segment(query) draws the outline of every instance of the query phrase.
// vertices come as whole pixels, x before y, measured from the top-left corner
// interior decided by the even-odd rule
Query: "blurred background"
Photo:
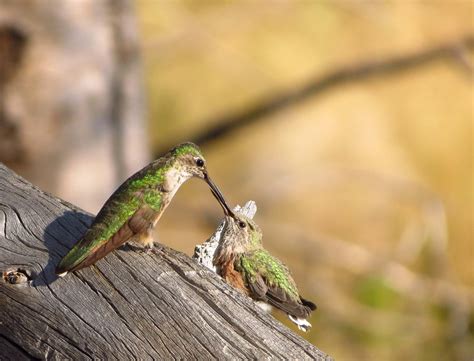
[[[473,175],[473,1],[342,1],[338,0],[276,1],[182,1],[152,0],[0,1],[0,161],[41,188],[95,213],[123,180],[175,144],[188,140],[198,142],[205,154],[211,174],[233,206],[253,199],[259,207],[255,219],[264,231],[264,245],[290,267],[302,294],[320,306],[311,318],[313,329],[302,336],[338,360],[472,360],[474,356]],[[157,238],[163,243],[191,255],[195,245],[209,237],[223,215],[204,182],[194,180],[184,185],[158,225]],[[281,314],[274,315],[294,329]]]

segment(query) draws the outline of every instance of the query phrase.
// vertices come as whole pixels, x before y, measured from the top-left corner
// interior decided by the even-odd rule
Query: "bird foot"
[[[158,254],[162,253],[161,247],[153,243],[148,245],[147,244],[144,248],[143,246],[143,252],[146,254]]]
[[[156,254],[157,252],[157,250],[152,246],[147,246],[143,248],[143,252],[146,254]]]
[[[140,244],[136,243],[130,244],[130,243],[122,247],[126,250],[128,250],[133,251],[139,253],[151,254],[155,254],[159,252],[159,247],[157,247],[153,244],[144,246]]]

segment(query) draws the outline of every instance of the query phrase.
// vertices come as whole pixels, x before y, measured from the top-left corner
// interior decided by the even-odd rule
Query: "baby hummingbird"
[[[170,150],[167,154],[153,162],[127,179],[112,195],[105,203],[88,230],[80,241],[69,251],[56,268],[56,274],[62,276],[69,272],[81,269],[94,263],[108,254],[124,243],[131,240],[138,241],[150,250],[153,246],[152,230],[169,204],[178,189],[184,182],[193,177],[201,178],[207,182],[212,192],[227,214],[231,212],[217,186],[213,183],[208,174],[205,160],[199,148],[194,143],[183,143]]]
[[[244,216],[225,209],[225,223],[220,242],[214,254],[213,262],[217,269],[217,273],[233,286],[257,301],[262,301],[275,307],[286,313],[292,322],[296,324],[299,329],[306,332],[312,325],[306,320],[312,311],[316,309],[316,305],[300,296],[295,282],[292,277],[288,268],[280,261],[265,250],[262,244],[263,235],[260,229],[254,221]]]

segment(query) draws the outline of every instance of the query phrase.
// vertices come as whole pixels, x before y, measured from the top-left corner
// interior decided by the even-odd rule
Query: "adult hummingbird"
[[[300,296],[295,282],[292,277],[288,268],[280,261],[263,248],[262,241],[263,233],[254,221],[240,214],[229,212],[227,207],[224,211],[226,214],[224,227],[220,242],[215,252],[213,262],[216,267],[218,274],[234,287],[240,290],[255,300],[264,302],[279,309],[287,314],[291,321],[297,325],[299,329],[306,332],[312,325],[306,320],[312,311],[316,309],[316,305]]]
[[[231,213],[221,192],[212,181],[208,174],[205,160],[199,148],[194,143],[184,143],[175,147],[162,157],[156,160],[130,177],[110,196],[81,240],[69,251],[56,268],[56,274],[63,276],[68,272],[81,269],[94,263],[124,243],[131,240],[139,242],[147,249],[153,249],[152,230],[169,204],[178,189],[184,182],[193,177],[201,178],[207,182],[213,194],[223,208],[226,214]]]

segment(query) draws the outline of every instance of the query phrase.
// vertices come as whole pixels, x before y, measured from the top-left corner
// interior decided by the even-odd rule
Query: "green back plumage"
[[[241,274],[243,279],[247,284],[258,283],[258,277],[264,278],[267,286],[280,289],[292,300],[299,302],[299,293],[289,270],[283,263],[273,256],[263,248],[263,233],[257,224],[251,219],[241,214],[237,214],[237,219],[228,218],[224,231],[222,243],[218,251],[219,254],[217,258],[235,257],[234,268]],[[245,222],[245,228],[239,225]]]
[[[245,273],[245,276],[252,282],[256,282],[256,276],[259,275],[265,278],[269,286],[280,288],[288,294],[293,300],[299,300],[299,294],[295,283],[287,267],[277,259],[268,253],[264,248],[252,252],[241,255],[239,262],[239,270]]]
[[[157,163],[151,164],[130,178],[120,187],[115,192],[106,202],[96,217],[93,223],[82,239],[72,248],[59,264],[58,268],[63,269],[71,269],[82,262],[95,249],[108,241],[143,204],[147,204],[156,211],[160,211],[162,198],[160,192],[156,189],[156,185],[163,181],[164,174],[168,167],[166,164],[161,164]]]

